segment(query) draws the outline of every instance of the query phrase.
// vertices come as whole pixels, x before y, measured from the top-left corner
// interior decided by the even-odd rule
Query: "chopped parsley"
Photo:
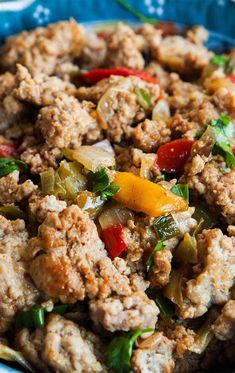
[[[131,371],[131,358],[134,345],[137,338],[144,333],[153,331],[152,327],[147,329],[138,329],[134,331],[127,333],[122,336],[118,336],[113,339],[107,347],[105,352],[106,362],[108,368],[113,369],[119,373],[123,373]]]
[[[120,189],[116,184],[110,183],[109,177],[104,167],[102,167],[96,172],[94,172],[90,171],[87,175],[88,180],[92,183],[92,192],[101,194],[100,195],[101,201],[105,201],[110,197],[117,193]]]
[[[225,55],[219,55],[215,54],[211,59],[211,62],[215,65],[225,67],[228,65],[229,61],[229,57]]]

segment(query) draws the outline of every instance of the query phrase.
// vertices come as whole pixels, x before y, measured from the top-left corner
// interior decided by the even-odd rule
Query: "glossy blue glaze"
[[[0,0],[0,43],[7,36],[19,32],[24,29],[30,29],[60,20],[64,20],[72,17],[86,25],[94,21],[123,20],[134,22],[138,20],[130,12],[118,4],[116,0],[16,0],[4,1]],[[202,24],[210,30],[210,37],[207,46],[218,53],[225,50],[235,45],[235,0],[126,0],[126,2],[132,6],[138,11],[146,16],[162,20],[170,20],[185,25]],[[19,373],[20,371],[5,366],[0,363],[0,373]]]

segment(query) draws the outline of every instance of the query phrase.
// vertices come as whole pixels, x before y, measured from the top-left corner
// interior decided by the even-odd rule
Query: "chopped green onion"
[[[138,329],[134,331],[127,333],[124,335],[113,338],[113,339],[107,347],[105,353],[106,363],[109,369],[114,369],[117,373],[122,373],[127,372],[131,370],[131,358],[133,349],[135,342],[139,336],[145,333],[154,331],[151,327],[147,329]]]
[[[175,185],[170,189],[171,191],[172,192],[179,196],[183,198],[188,202],[189,202],[189,185],[187,184],[177,184]]]
[[[148,259],[146,265],[146,269],[148,273],[151,268],[153,264],[154,258],[155,253],[164,249],[164,244],[163,240],[160,240],[156,245],[150,255]]]
[[[139,12],[133,7],[130,5],[124,0],[116,0],[117,4],[118,3],[125,8],[132,14],[141,21],[145,23],[149,23],[155,25],[158,21],[157,19],[148,17]]]
[[[2,177],[16,170],[19,170],[23,172],[25,171],[26,172],[28,171],[28,167],[26,163],[17,159],[0,157],[0,177]]]
[[[16,351],[5,345],[1,343],[0,344],[0,359],[2,359],[8,361],[15,362],[22,366],[25,369],[31,372],[35,372],[34,371],[30,365],[24,357],[21,352]]]
[[[41,329],[44,327],[45,323],[45,311],[41,306],[35,305],[30,310],[26,311],[21,311],[17,313],[16,318],[16,324],[18,328],[26,327],[29,328],[36,328]]]
[[[180,243],[176,249],[174,253],[174,258],[181,263],[189,263],[196,264],[198,260],[197,246],[197,242],[195,238],[188,233],[186,233],[183,239]]]
[[[156,297],[155,295],[155,301],[160,311],[160,313],[162,317],[171,318],[174,314],[174,308],[173,304],[169,300],[165,298],[160,294],[159,293]]]
[[[67,311],[68,307],[68,305],[66,304],[57,304],[59,305],[55,305],[52,310],[51,312],[61,315],[62,315]]]
[[[143,109],[148,110],[151,104],[151,97],[149,93],[145,90],[143,88],[135,87],[135,89],[134,90],[137,96],[137,100],[140,105]]]
[[[49,194],[54,192],[55,186],[55,173],[53,169],[47,169],[49,170],[44,171],[40,174],[41,186],[42,192],[45,194]]]
[[[7,205],[7,204],[5,205],[0,207],[0,213],[8,219],[13,219],[11,220],[20,219],[25,219],[26,217],[25,213],[18,207],[13,205]]]
[[[211,58],[211,62],[215,65],[219,66],[226,67],[229,62],[229,57],[225,55],[216,55],[216,54]]]
[[[180,231],[176,222],[171,214],[170,215],[158,217],[159,218],[155,219],[153,225],[158,235],[161,240],[166,240],[180,235]]]
[[[213,322],[213,318],[209,317],[212,315],[209,315],[204,323],[198,331],[197,330],[196,336],[194,342],[192,346],[190,346],[189,350],[197,354],[202,354],[205,350],[209,344],[212,340],[214,336],[214,334],[212,330],[211,331],[211,326]]]
[[[182,287],[183,283],[183,272],[180,268],[176,270],[172,270],[171,274],[170,281],[166,286],[164,290],[164,296],[169,299],[179,307],[182,307],[183,303]]]

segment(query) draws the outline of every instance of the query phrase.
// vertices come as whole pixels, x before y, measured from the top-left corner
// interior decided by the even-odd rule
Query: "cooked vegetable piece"
[[[153,331],[152,327],[147,329],[138,329],[132,332],[126,334],[122,336],[115,337],[110,343],[107,348],[105,352],[106,362],[108,368],[113,369],[119,373],[123,373],[131,371],[131,358],[134,345],[138,337],[145,333]]]
[[[189,202],[189,185],[187,184],[178,184],[174,185],[170,190],[172,190],[170,191],[181,197],[184,198],[185,201]]]
[[[155,154],[151,154],[151,153],[149,154],[144,154],[141,158],[140,176],[141,177],[146,179],[150,179],[151,177],[151,170],[154,164],[155,158]]]
[[[76,199],[76,202],[81,209],[88,212],[91,218],[94,219],[95,219],[101,210],[104,204],[104,201],[102,201],[100,196],[98,196],[94,193],[87,191],[81,191],[78,195]]]
[[[17,158],[18,156],[18,154],[14,146],[10,144],[0,144],[0,157],[9,158]]]
[[[189,263],[196,264],[198,260],[197,255],[197,242],[195,238],[188,233],[186,233],[183,239],[175,250],[174,254],[174,258],[180,262],[181,263]]]
[[[229,61],[229,56],[223,55],[224,54],[220,55],[215,54],[211,59],[211,62],[215,65],[219,66],[226,67]]]
[[[186,162],[190,154],[192,146],[194,143],[194,141],[185,139],[178,139],[162,145],[158,148],[155,162],[161,171],[164,171],[170,173],[177,173],[183,171]]]
[[[5,205],[0,207],[0,213],[8,219],[25,219],[26,217],[25,213],[18,207],[13,205],[7,205],[7,204]]]
[[[135,89],[134,90],[137,96],[137,101],[143,109],[148,110],[151,104],[151,97],[149,93],[144,89],[143,88],[135,87]]]
[[[160,293],[155,296],[155,301],[160,311],[161,316],[164,317],[169,318],[173,316],[174,314],[174,306],[169,300],[165,298],[164,298]]]
[[[104,211],[101,214],[98,219],[101,227],[103,229],[119,224],[126,224],[129,219],[133,219],[133,212],[124,207],[120,205],[116,206],[109,207]]]
[[[165,189],[161,186],[150,181],[139,177],[131,173],[127,172],[116,172],[115,183],[121,190],[115,194],[114,199],[123,204],[132,210],[139,212],[142,212],[148,215],[156,217],[169,213],[173,212],[182,211],[187,209],[187,205],[183,198],[177,196],[173,193]]]
[[[28,371],[33,372],[35,372],[34,371],[30,365],[24,357],[21,352],[16,351],[5,345],[1,343],[0,344],[0,359],[2,359],[8,361],[15,362],[22,366],[22,367]]]
[[[105,247],[108,252],[110,258],[113,259],[118,256],[121,252],[125,250],[126,246],[126,244],[122,238],[122,231],[123,227],[121,223],[114,225],[102,230],[101,235],[101,237],[105,244]]]
[[[112,183],[110,183],[108,174],[104,167],[101,167],[98,171],[94,173],[90,171],[87,175],[88,180],[92,182],[92,191],[95,193],[100,193],[100,197],[102,201],[106,201],[109,197],[114,196],[120,189],[120,187]]]
[[[235,84],[235,75],[232,75],[228,76],[228,78],[231,82]]]
[[[166,99],[160,99],[154,107],[152,113],[152,120],[160,120],[167,121],[170,117],[170,111],[169,104]]]
[[[193,236],[195,236],[200,233],[203,229],[209,229],[213,227],[216,223],[216,219],[215,217],[208,214],[202,206],[196,206],[195,209],[195,211],[192,217],[197,220],[198,223],[193,232]]]
[[[10,158],[0,157],[0,177],[2,177],[16,170],[19,170],[23,172],[27,172],[28,171],[28,167],[26,163],[17,159]]]
[[[42,192],[45,194],[50,194],[54,192],[55,186],[55,173],[53,169],[49,169],[44,171],[40,174],[41,186]]]
[[[180,269],[176,269],[178,270],[172,270],[171,274],[170,281],[166,286],[164,290],[164,296],[169,299],[179,307],[182,307],[183,301],[182,289],[183,281],[183,271]]]
[[[65,314],[66,310],[67,312],[68,306],[67,304],[57,304],[59,305],[55,305],[52,310],[51,312],[61,315]]]
[[[35,305],[30,310],[26,311],[21,311],[17,313],[16,318],[16,324],[18,328],[23,328],[23,327],[39,329],[43,328],[45,324],[45,311],[41,306]]]
[[[165,241],[162,240],[158,241],[156,245],[149,256],[149,257],[146,264],[146,270],[148,273],[151,268],[153,264],[154,258],[155,253],[164,249],[164,242]]]
[[[214,336],[214,334],[212,330],[211,329],[212,321],[210,315],[209,315],[206,320],[201,327],[197,332],[193,345],[188,349],[193,352],[198,354],[202,354],[205,350],[209,344],[212,340]]]
[[[158,81],[153,77],[147,73],[143,71],[130,69],[125,67],[118,67],[120,68],[112,69],[94,69],[79,75],[79,78],[88,84],[92,85],[105,78],[107,78],[111,76],[112,75],[119,75],[125,77],[132,76],[136,76],[145,81],[151,83],[158,84]]]
[[[99,147],[91,146],[87,145],[83,145],[73,150],[69,149],[64,149],[63,152],[64,156],[70,160],[76,161],[80,163],[86,168],[90,171],[95,172],[102,166],[109,167],[114,167],[115,165],[115,157],[110,152],[103,149]]]
[[[160,239],[163,240],[170,239],[170,238],[178,236],[180,233],[180,229],[179,231],[178,225],[176,221],[172,215],[170,214],[171,215],[162,216],[156,219],[155,220],[153,224],[154,227]]]

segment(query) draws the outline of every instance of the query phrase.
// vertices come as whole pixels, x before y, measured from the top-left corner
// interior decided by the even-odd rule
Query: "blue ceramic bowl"
[[[210,32],[210,37],[208,41],[207,46],[218,53],[225,51],[232,47],[235,47],[235,29],[234,25],[235,17],[235,0],[98,0],[9,0],[11,1],[0,0],[0,42],[2,42],[6,36],[14,34],[26,29],[32,29],[38,26],[43,26],[49,23],[68,19],[72,17],[90,27],[95,22],[103,22],[118,20],[122,20],[133,23],[140,20],[132,13],[134,12],[152,18],[177,22],[178,26],[186,25],[203,24]],[[15,373],[20,371],[6,366],[0,363],[0,373]],[[120,4],[125,3],[127,7]]]

